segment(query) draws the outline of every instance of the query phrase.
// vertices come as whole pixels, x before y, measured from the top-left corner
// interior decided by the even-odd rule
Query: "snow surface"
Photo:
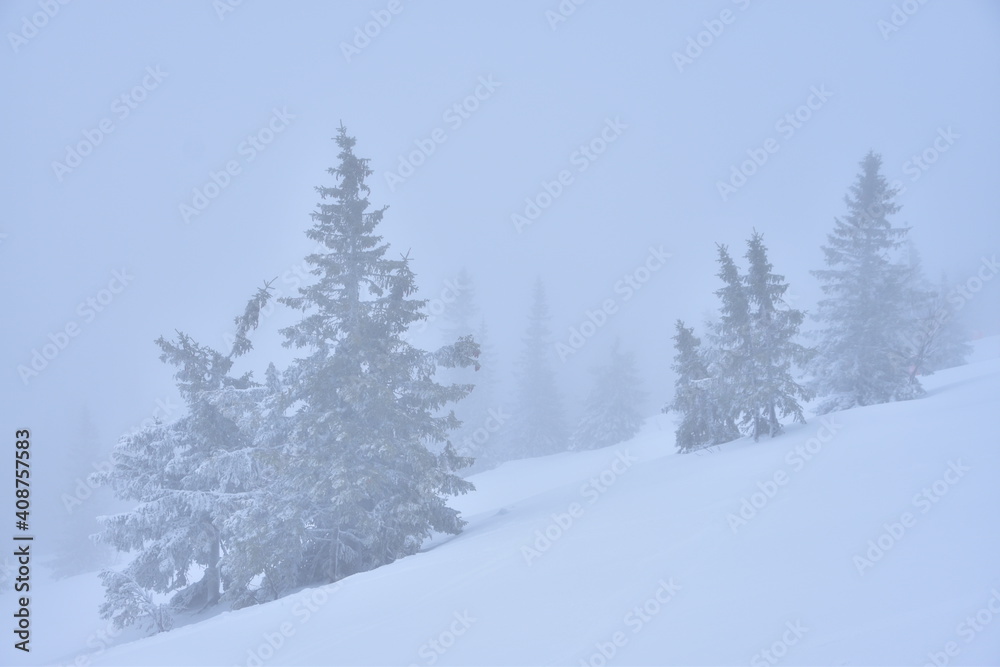
[[[94,633],[108,626],[95,616],[101,593],[94,574],[51,583],[44,599],[61,599],[62,608],[36,606],[31,664],[158,665],[511,665],[819,664],[830,665],[1000,664],[1000,443],[996,424],[1000,399],[1000,343],[992,338],[979,343],[975,363],[925,378],[926,399],[852,410],[790,427],[782,437],[757,443],[744,439],[699,454],[675,455],[670,417],[649,418],[641,435],[623,446],[512,462],[473,478],[478,491],[452,501],[470,523],[463,534],[430,542],[423,552],[370,572],[257,607],[223,613],[147,639],[123,633],[111,649]],[[744,498],[761,506],[744,525],[735,525]],[[795,452],[811,440],[815,453],[807,460]],[[886,552],[865,555],[880,538]],[[3,610],[11,607],[10,592],[0,598]],[[547,531],[556,538],[547,545],[538,538]],[[927,488],[934,502],[918,497]]]

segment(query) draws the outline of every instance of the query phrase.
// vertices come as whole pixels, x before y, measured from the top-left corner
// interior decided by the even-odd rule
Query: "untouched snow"
[[[48,585],[66,587],[65,605],[82,605],[80,627],[57,637],[43,628],[56,622],[56,611],[39,612],[31,663],[118,665],[515,665],[814,664],[837,665],[1000,664],[1000,442],[996,423],[1000,401],[1000,359],[985,348],[1000,349],[993,339],[980,344],[976,363],[925,378],[926,399],[858,409],[789,427],[782,437],[757,443],[744,439],[701,454],[674,455],[672,422],[665,415],[652,418],[634,441],[607,449],[512,462],[473,478],[478,491],[453,501],[470,523],[463,535],[434,540],[424,552],[382,568],[262,606],[229,613],[105,650],[90,634],[105,623],[82,619],[101,597],[93,575]]]

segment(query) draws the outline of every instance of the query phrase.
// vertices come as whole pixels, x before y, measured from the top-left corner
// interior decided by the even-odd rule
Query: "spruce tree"
[[[750,298],[743,277],[725,245],[717,244],[719,270],[717,274],[724,284],[715,293],[720,299],[719,317],[714,327],[714,331],[717,347],[729,357],[726,361],[734,376],[742,374],[741,370],[749,361],[751,348],[754,342],[751,330]]]
[[[744,388],[737,400],[742,422],[756,441],[762,436],[775,436],[783,431],[779,418],[790,416],[796,421],[804,423],[803,411],[797,399],[809,400],[809,392],[793,378],[792,367],[803,365],[809,359],[809,351],[795,341],[804,318],[802,311],[791,308],[784,302],[783,297],[788,288],[783,276],[773,273],[761,235],[755,231],[749,240],[746,256],[749,262],[749,271],[745,278],[746,293],[750,310],[750,343],[745,367],[751,380]]]
[[[218,411],[232,422],[246,440],[254,475],[243,499],[223,521],[221,545],[227,555],[221,560],[220,573],[224,588],[222,597],[235,609],[276,599],[289,593],[300,584],[301,550],[281,548],[287,544],[302,544],[306,533],[296,507],[289,504],[284,483],[290,475],[284,453],[289,441],[291,419],[287,412],[287,390],[282,377],[273,364],[269,364],[264,375],[264,382],[244,387],[228,386],[209,394],[207,398]]]
[[[259,312],[270,296],[267,287],[260,289],[237,322],[239,328],[233,349],[228,356],[198,343],[181,331],[174,342],[160,337],[156,342],[162,352],[159,359],[178,368],[175,379],[188,413],[170,424],[158,422],[121,437],[113,453],[113,467],[94,476],[95,481],[111,487],[119,499],[136,503],[130,511],[101,518],[104,526],[99,540],[123,552],[135,552],[134,558],[121,570],[104,570],[99,577],[106,588],[100,616],[113,620],[117,627],[145,621],[153,631],[169,629],[173,613],[203,609],[218,602],[222,594],[222,547],[225,521],[247,503],[258,485],[254,452],[245,434],[211,402],[213,393],[229,388],[245,389],[252,385],[251,375],[231,376],[234,359],[250,349],[247,332],[256,325]],[[173,594],[168,605],[153,602],[153,594]],[[202,569],[202,577],[193,583],[189,577],[195,565]]]
[[[681,419],[676,432],[675,443],[680,452],[685,453],[707,446],[724,443],[738,438],[740,433],[732,417],[732,407],[728,403],[728,384],[724,378],[712,374],[700,348],[700,339],[694,335],[693,328],[685,327],[683,321],[677,320],[673,339],[675,343],[675,356],[672,368],[676,374],[674,399],[663,409],[664,414],[671,411],[678,413]]]
[[[324,247],[305,258],[317,280],[281,302],[304,314],[299,322],[282,330],[285,345],[306,352],[287,369],[285,399],[295,412],[290,421],[283,486],[303,528],[300,542],[281,548],[296,550],[301,584],[328,583],[416,552],[431,531],[457,534],[464,524],[457,511],[446,506],[446,495],[465,493],[474,487],[454,473],[472,462],[457,455],[449,442],[435,455],[428,445],[448,442],[450,432],[459,424],[453,413],[441,414],[442,409],[470,393],[469,385],[440,385],[433,378],[439,367],[453,368],[474,365],[479,348],[468,336],[431,354],[415,348],[403,339],[410,325],[427,317],[421,310],[426,302],[412,298],[416,288],[409,258],[387,259],[388,247],[375,232],[386,208],[369,210],[367,178],[372,173],[367,160],[354,155],[355,140],[342,125],[338,130],[339,166],[328,170],[338,184],[316,188],[321,198],[306,235]]]
[[[545,455],[567,450],[569,444],[563,414],[562,402],[558,389],[552,362],[553,352],[549,322],[550,316],[543,283],[539,277],[535,283],[526,332],[522,340],[522,350],[517,368],[515,409],[512,415],[513,425],[506,460]]]
[[[912,374],[907,356],[900,351],[899,336],[909,327],[908,304],[909,267],[897,257],[909,228],[893,226],[889,219],[901,208],[895,201],[897,192],[881,173],[882,157],[870,151],[861,162],[861,170],[845,199],[847,215],[837,219],[823,249],[826,268],[812,272],[821,282],[824,298],[819,302],[818,318],[820,325],[818,352],[813,367],[817,392],[824,399],[817,408],[822,412],[913,398],[923,393],[919,381]]]
[[[755,341],[752,329],[749,297],[744,279],[725,245],[717,244],[718,276],[724,285],[715,292],[720,301],[719,317],[709,325],[709,349],[704,353],[713,381],[712,394],[718,406],[725,414],[724,423],[730,420],[737,425],[745,405],[745,398],[752,392],[756,379],[754,374],[753,359],[756,354]]]
[[[638,433],[644,422],[641,410],[646,395],[641,386],[641,382],[633,354],[620,349],[620,341],[616,339],[613,345],[607,362],[593,370],[594,384],[585,402],[583,414],[572,436],[571,448],[575,450],[593,449],[610,446],[629,440]]]

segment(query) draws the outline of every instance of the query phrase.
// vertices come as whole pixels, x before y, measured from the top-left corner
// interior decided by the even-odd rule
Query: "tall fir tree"
[[[515,408],[512,417],[512,429],[506,459],[512,459],[545,455],[567,450],[569,443],[561,399],[552,362],[553,350],[549,325],[550,316],[543,283],[539,277],[535,283],[526,332],[522,340],[522,350],[517,368]]]
[[[717,274],[724,285],[715,292],[720,301],[719,316],[713,328],[717,347],[730,358],[724,362],[731,368],[733,376],[741,374],[742,366],[746,364],[750,356],[747,352],[753,342],[749,295],[744,280],[726,245],[717,244],[719,270]]]
[[[707,446],[724,443],[738,438],[740,434],[732,415],[732,407],[728,403],[728,383],[725,378],[711,375],[709,364],[700,348],[701,340],[694,335],[694,329],[686,327],[682,320],[676,320],[674,337],[675,353],[673,368],[676,375],[674,399],[663,409],[663,413],[676,412],[681,416],[675,437],[675,444],[680,452],[685,453]]]
[[[911,326],[908,303],[911,269],[898,258],[909,228],[893,226],[889,218],[901,209],[895,201],[897,192],[881,173],[882,157],[870,151],[860,163],[861,170],[845,199],[847,215],[837,219],[823,249],[826,268],[812,272],[819,279],[825,297],[819,302],[818,319],[821,325],[817,354],[813,367],[817,392],[823,399],[818,406],[819,413],[913,398],[923,393],[919,382],[911,372],[909,360],[900,348],[899,335]]]
[[[773,273],[761,235],[755,231],[748,242],[746,257],[749,262],[749,269],[745,279],[746,292],[750,310],[750,332],[751,340],[747,367],[751,380],[740,393],[738,408],[741,412],[741,421],[756,441],[763,436],[776,436],[783,431],[779,418],[791,416],[796,421],[804,423],[805,419],[798,399],[807,400],[811,397],[807,389],[795,381],[792,371],[794,367],[802,367],[809,359],[810,351],[795,341],[805,314],[788,306],[783,298],[788,288],[783,276]]]
[[[571,448],[575,450],[593,449],[611,446],[630,439],[638,433],[643,424],[642,406],[646,398],[633,354],[621,349],[620,341],[615,339],[607,362],[593,370],[594,384],[585,402],[583,413],[571,439]]]
[[[301,584],[328,583],[416,552],[431,531],[457,534],[464,524],[457,511],[446,506],[446,495],[462,494],[474,488],[454,472],[470,464],[447,443],[438,454],[430,452],[428,444],[447,442],[458,421],[452,412],[441,414],[442,409],[469,394],[469,385],[439,385],[433,378],[439,368],[474,366],[479,347],[468,336],[431,354],[415,348],[403,339],[409,326],[427,316],[421,310],[426,302],[411,298],[416,288],[408,257],[387,259],[388,247],[375,232],[386,208],[369,210],[367,178],[372,173],[367,160],[354,156],[355,141],[341,125],[337,137],[339,165],[327,171],[337,179],[337,186],[316,188],[321,198],[307,236],[324,247],[306,258],[317,280],[281,302],[304,314],[299,322],[283,330],[284,345],[307,352],[293,362],[286,373],[286,400],[295,410],[289,425],[289,441],[285,451],[287,503],[297,509],[303,529],[302,540],[288,548],[298,551]]]
[[[730,254],[726,245],[717,244],[717,262],[719,266],[717,275],[724,285],[715,292],[720,302],[718,318],[709,324],[709,348],[704,354],[710,374],[714,378],[712,394],[720,409],[728,414],[726,418],[737,425],[737,438],[740,431],[738,426],[746,397],[750,394],[755,383],[753,360],[756,354],[756,341],[752,330],[751,307],[744,277]]]

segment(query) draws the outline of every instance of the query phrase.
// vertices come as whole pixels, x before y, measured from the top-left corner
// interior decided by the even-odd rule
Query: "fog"
[[[587,372],[617,337],[638,356],[653,415],[672,394],[672,326],[677,317],[697,326],[716,307],[715,243],[729,244],[739,256],[753,229],[763,233],[776,271],[788,277],[795,307],[811,310],[820,292],[810,271],[823,267],[821,247],[868,150],[882,154],[886,178],[904,186],[896,221],[908,224],[928,277],[963,283],[1000,249],[996,184],[1000,179],[1000,6],[992,2],[909,3],[875,2],[568,2],[381,2],[53,2],[43,21],[44,3],[17,0],[0,6],[6,41],[2,70],[5,216],[0,221],[0,264],[7,293],[3,337],[4,434],[23,427],[35,430],[39,486],[78,432],[81,410],[89,410],[108,450],[121,433],[180,406],[170,374],[152,340],[182,330],[209,345],[223,347],[247,298],[268,279],[282,296],[293,294],[293,275],[312,245],[304,235],[318,199],[315,186],[333,185],[336,128],[343,123],[372,168],[370,201],[389,207],[379,230],[395,255],[409,252],[423,298],[445,300],[461,268],[468,269],[503,368],[514,364],[536,277],[547,286],[554,342],[563,341],[609,298],[617,308],[581,347],[556,366],[574,414]],[[292,359],[276,331],[292,320],[280,308],[262,321],[248,371]],[[970,330],[1000,334],[998,285],[985,284],[964,313]],[[36,351],[65,342],[41,370],[25,375]],[[648,277],[639,290],[615,290],[625,276]],[[433,324],[414,339],[427,348],[439,344]]]

